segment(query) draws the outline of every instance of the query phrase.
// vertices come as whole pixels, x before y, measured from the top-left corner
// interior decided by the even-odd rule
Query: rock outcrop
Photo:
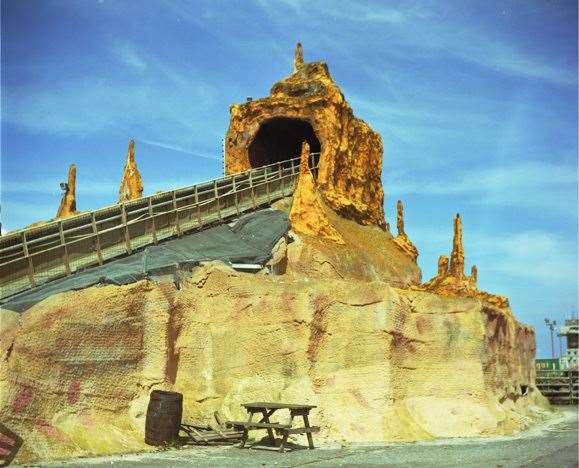
[[[303,55],[303,49],[301,43],[298,42],[296,46],[294,57],[294,73],[298,71],[298,69],[302,66],[304,62]]]
[[[175,390],[184,394],[184,420],[204,422],[217,409],[227,418],[238,419],[244,416],[240,403],[253,400],[303,402],[319,406],[310,417],[322,430],[317,441],[366,442],[403,441],[443,437],[507,434],[525,427],[538,418],[544,400],[534,386],[534,336],[532,330],[522,326],[510,315],[484,304],[477,298],[444,296],[394,288],[381,281],[360,281],[350,278],[315,281],[301,275],[265,276],[240,273],[216,262],[183,275],[180,290],[172,283],[142,281],[126,286],[109,285],[56,295],[34,306],[20,317],[6,311],[1,324],[0,419],[26,439],[20,461],[150,449],[142,442],[149,391],[156,388]]]
[[[78,214],[76,207],[76,166],[73,164],[69,166],[66,186],[56,215],[56,219],[64,219]]]
[[[394,241],[399,248],[411,258],[416,261],[418,254],[418,250],[414,244],[411,241],[408,236],[405,232],[404,225],[404,210],[402,201],[398,199],[397,206],[397,231],[398,233]]]
[[[508,309],[510,312],[508,298],[479,290],[477,286],[478,275],[478,271],[475,265],[472,266],[470,276],[465,275],[464,271],[465,263],[465,259],[462,238],[462,220],[458,213],[454,220],[454,233],[449,267],[449,258],[443,255],[439,257],[437,275],[427,282],[415,288],[447,296],[478,297],[486,303],[502,309]]]
[[[354,220],[360,224],[386,227],[383,205],[384,198],[381,180],[383,146],[380,135],[375,132],[363,121],[355,117],[346,99],[331,77],[326,64],[322,62],[303,63],[301,45],[297,46],[295,57],[294,73],[275,84],[271,89],[270,97],[230,106],[230,124],[225,140],[225,169],[227,174],[237,173],[251,168],[275,163],[299,156],[302,142],[307,141],[313,154],[319,152],[319,167],[316,181],[318,190],[330,208],[345,218]]]
[[[125,165],[119,189],[119,194],[118,203],[137,199],[142,197],[143,189],[142,179],[135,160],[135,141],[130,139],[128,147],[127,159]]]
[[[345,243],[341,236],[332,225],[327,214],[327,208],[318,191],[308,163],[310,155],[309,143],[303,142],[300,161],[300,171],[297,186],[294,193],[292,206],[290,213],[290,220],[292,228],[295,232],[311,236],[315,236],[339,244]]]
[[[462,222],[459,214],[456,214],[454,221],[454,234],[450,262],[450,275],[456,278],[460,279],[464,277],[464,252],[462,240]]]

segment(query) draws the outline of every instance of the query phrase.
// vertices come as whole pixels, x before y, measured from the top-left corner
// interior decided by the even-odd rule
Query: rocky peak
[[[298,71],[298,69],[302,66],[304,62],[303,57],[303,51],[302,46],[300,42],[299,41],[296,45],[294,56],[294,72]]]
[[[486,303],[501,308],[509,308],[508,298],[479,290],[477,286],[478,272],[476,265],[472,265],[470,277],[464,274],[465,257],[462,239],[462,221],[459,213],[454,217],[454,231],[452,249],[449,267],[449,258],[444,255],[440,256],[438,262],[438,270],[437,275],[427,282],[415,289],[425,290],[439,294],[449,296],[459,296],[476,297],[482,300]]]
[[[230,123],[224,143],[225,173],[232,174],[298,157],[303,141],[308,141],[311,151],[319,154],[319,166],[315,180],[317,189],[330,209],[342,217],[364,225],[373,225],[385,229],[387,225],[384,216],[384,197],[381,178],[383,145],[380,135],[375,132],[362,120],[356,118],[324,62],[304,63],[302,46],[297,44],[294,54],[294,72],[273,85],[269,96],[230,106]]]
[[[397,229],[398,233],[396,237],[393,239],[395,243],[405,254],[410,256],[415,262],[418,256],[418,250],[414,244],[411,241],[405,232],[404,223],[404,207],[402,201],[398,199],[397,204]]]
[[[119,189],[119,196],[118,203],[120,203],[131,200],[141,198],[143,191],[143,186],[142,179],[135,160],[135,143],[133,139],[129,140],[127,158]]]
[[[450,260],[450,273],[457,278],[462,278],[464,275],[464,250],[462,240],[462,223],[460,215],[457,213],[454,219],[454,233],[452,249]]]
[[[70,164],[68,171],[67,183],[56,215],[56,219],[60,219],[70,217],[78,213],[76,209],[76,165]]]

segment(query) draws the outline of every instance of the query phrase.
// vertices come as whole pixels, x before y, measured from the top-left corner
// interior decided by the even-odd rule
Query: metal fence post
[[[172,194],[173,208],[175,212],[175,224],[177,235],[180,237],[182,233],[181,232],[179,217],[179,214],[177,206],[176,197],[176,191],[173,191]]]
[[[198,188],[196,184],[194,187],[194,197],[197,210],[196,211],[197,213],[198,227],[200,227],[203,225],[198,196]]]
[[[270,191],[269,181],[268,174],[268,168],[266,167],[264,172],[265,178],[266,193],[268,202],[268,204],[271,204]]]
[[[218,181],[214,180],[214,192],[217,204],[218,213],[218,217],[220,221],[222,219],[221,214],[221,210],[220,206],[219,195],[217,186],[217,182]]]
[[[36,287],[36,283],[34,277],[34,268],[32,260],[29,254],[27,243],[26,235],[24,231],[22,233],[22,240],[23,252],[28,262],[28,275],[29,281],[32,287]]]
[[[153,241],[156,246],[158,243],[156,228],[155,216],[153,210],[151,197],[149,197],[148,200],[148,212],[151,219],[151,232]]]
[[[64,251],[64,255],[63,255],[65,270],[68,276],[71,274],[71,270],[69,260],[68,251],[65,240],[63,228],[63,223],[61,220],[58,225],[59,227],[59,232],[61,244],[63,247]]]
[[[239,216],[238,196],[237,191],[236,183],[235,179],[235,175],[233,175],[232,178],[232,187],[234,194],[235,206],[236,210],[236,214]]]
[[[249,173],[249,183],[251,191],[252,203],[253,208],[255,209],[256,207],[255,193],[254,192],[253,182],[252,173],[253,175],[252,169]]]
[[[103,265],[103,259],[101,250],[99,234],[98,231],[94,212],[92,212],[91,216],[91,220],[93,232],[96,240],[96,251],[99,265]]]
[[[125,203],[121,204],[121,210],[122,222],[124,226],[124,232],[126,251],[129,255],[132,253],[131,244],[130,234],[128,229],[127,220],[127,216],[126,212]]]

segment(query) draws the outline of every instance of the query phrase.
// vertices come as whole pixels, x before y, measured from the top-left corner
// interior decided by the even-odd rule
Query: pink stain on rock
[[[80,390],[81,386],[80,382],[76,380],[70,383],[67,394],[68,403],[72,405],[77,404],[80,398]]]
[[[81,413],[79,416],[79,419],[81,423],[85,426],[92,426],[93,424],[93,420],[90,414],[85,413]]]
[[[36,420],[34,427],[37,431],[41,432],[51,438],[59,441],[63,441],[64,439],[63,435],[54,427],[46,421],[41,419]]]
[[[25,410],[31,401],[33,396],[32,388],[26,386],[22,386],[21,389],[16,398],[12,403],[12,409],[13,413],[20,413]]]

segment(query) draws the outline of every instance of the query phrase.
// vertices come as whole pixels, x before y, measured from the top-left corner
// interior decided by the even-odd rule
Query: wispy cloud
[[[559,235],[552,232],[542,231],[524,231],[507,235],[491,235],[478,233],[469,233],[469,236],[474,238],[472,242],[475,251],[487,252],[487,256],[484,262],[486,272],[491,278],[493,274],[501,274],[531,281],[536,285],[552,286],[553,288],[561,286],[577,285],[577,278],[576,247]]]
[[[121,130],[129,135],[135,135],[135,129],[154,138],[161,135],[170,136],[173,141],[191,143],[191,136],[197,132],[214,133],[215,129],[210,128],[210,124],[204,117],[200,108],[209,109],[212,105],[211,91],[202,85],[176,89],[172,87],[157,87],[151,84],[137,82],[131,85],[121,84],[110,85],[105,81],[96,79],[83,82],[69,82],[60,84],[49,89],[45,87],[28,86],[12,91],[7,98],[7,110],[2,117],[4,121],[36,133],[40,132],[68,136],[81,136]],[[197,102],[200,107],[184,105],[188,102]]]
[[[203,154],[196,152],[191,151],[184,148],[178,145],[144,139],[139,139],[140,142],[153,146],[178,152],[186,154],[199,158],[214,160],[220,160],[219,156],[208,154]]]
[[[512,294],[514,288],[521,284],[547,285],[564,288],[577,288],[577,246],[567,238],[555,232],[540,230],[522,230],[518,232],[505,233],[495,230],[472,229],[467,225],[463,231],[466,265],[468,269],[473,263],[478,266],[481,287],[492,292],[508,295]],[[410,235],[422,254],[426,252],[427,258],[420,258],[422,267],[427,271],[434,273],[436,269],[436,259],[438,255],[449,255],[452,247],[452,226],[450,222],[435,229],[432,225],[413,226]]]
[[[147,63],[143,57],[138,53],[136,47],[132,44],[128,42],[122,44],[116,45],[113,49],[113,54],[119,59],[121,63],[138,72],[145,72],[149,67]]]
[[[36,180],[20,181],[8,180],[2,182],[2,194],[52,194],[60,199],[61,193],[59,186],[61,179],[48,180],[45,178]],[[79,181],[78,186],[78,192],[89,196],[115,194],[118,190],[118,185],[108,180],[96,180],[93,178],[91,179]]]
[[[363,24],[376,35],[375,40],[384,41],[387,46],[384,52],[392,57],[403,59],[416,58],[435,60],[452,58],[476,65],[495,73],[530,79],[537,79],[558,86],[577,87],[577,77],[573,70],[553,61],[551,57],[543,55],[533,48],[525,48],[514,43],[507,33],[499,34],[491,28],[497,24],[485,22],[478,16],[471,13],[465,4],[454,2],[426,2],[422,3],[398,2],[392,6],[374,2],[306,2],[292,1],[283,5],[290,6],[289,11],[317,30],[326,31],[339,22],[341,41],[328,40],[324,43],[326,47],[344,51],[343,44],[348,44],[348,50],[366,53],[368,48],[368,35],[360,34],[359,23]],[[258,0],[257,3],[269,17],[279,25],[287,23],[288,9],[281,9],[278,3]],[[489,3],[489,11],[494,8]]]
[[[535,206],[548,207],[554,211],[566,211],[576,209],[576,199],[572,199],[565,195],[576,191],[577,175],[577,167],[554,163],[534,162],[521,162],[514,164],[499,166],[482,166],[446,172],[435,177],[429,172],[413,172],[405,171],[389,172],[384,176],[386,181],[385,185],[387,192],[399,195],[416,194],[420,195],[457,196],[470,196],[475,203],[489,205],[521,206],[530,207]]]

